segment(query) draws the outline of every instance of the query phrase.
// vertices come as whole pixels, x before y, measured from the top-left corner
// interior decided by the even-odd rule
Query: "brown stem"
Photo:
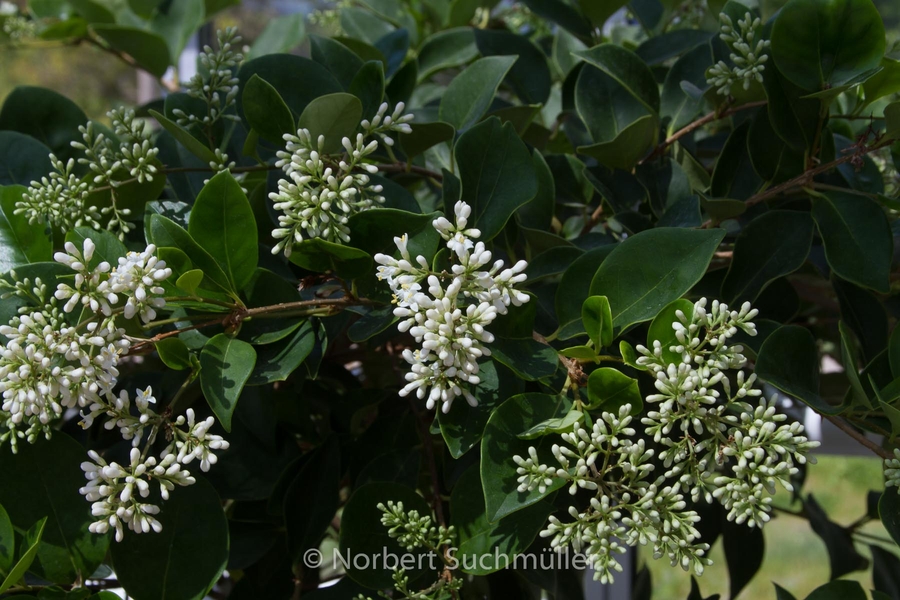
[[[638,164],[642,164],[659,156],[671,145],[683,137],[689,134],[699,128],[711,122],[725,118],[742,111],[760,107],[766,105],[768,101],[755,101],[721,111],[722,112],[714,111],[703,116],[675,132],[658,145],[656,149]]]
[[[864,446],[879,456],[885,459],[890,459],[894,458],[893,454],[883,448],[870,440],[863,434],[850,425],[848,422],[839,416],[823,414],[822,416]]]

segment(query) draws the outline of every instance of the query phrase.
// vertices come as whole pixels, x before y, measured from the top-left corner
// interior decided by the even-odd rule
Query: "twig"
[[[822,416],[864,446],[879,456],[885,459],[890,459],[894,458],[893,454],[883,448],[870,440],[863,434],[858,431],[845,420],[839,416],[823,414]]]

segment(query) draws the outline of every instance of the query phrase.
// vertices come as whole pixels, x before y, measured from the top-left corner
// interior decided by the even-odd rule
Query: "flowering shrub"
[[[250,46],[230,27],[199,54],[197,75],[184,82],[171,70],[194,31],[232,1],[0,3],[0,42],[11,46],[86,43],[160,79],[166,96],[141,107],[112,107],[104,121],[92,121],[63,95],[39,87],[16,87],[0,112],[0,596],[86,598],[96,590],[120,586],[135,600],[216,598],[581,598],[583,576],[569,559],[577,558],[602,585],[624,576],[648,583],[648,567],[627,574],[620,555],[638,547],[699,579],[720,542],[735,598],[763,564],[764,528],[774,519],[805,519],[828,548],[832,578],[871,567],[874,588],[889,596],[900,565],[893,542],[860,529],[874,519],[900,541],[900,329],[896,328],[894,237],[900,208],[898,66],[872,0],[789,0],[779,12],[754,2],[464,2],[343,0],[310,16],[275,19]],[[884,461],[865,515],[848,527],[834,523],[802,485],[817,446],[801,424],[820,414]],[[823,584],[815,598],[863,598],[862,588],[847,580]],[[533,559],[548,555],[558,560],[550,573]]]

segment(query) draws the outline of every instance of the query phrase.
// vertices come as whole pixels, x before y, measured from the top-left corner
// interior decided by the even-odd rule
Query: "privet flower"
[[[387,505],[380,503],[376,506],[382,513],[381,522],[388,530],[388,535],[409,551],[419,548],[434,550],[444,545],[452,545],[455,534],[454,527],[434,526],[431,515],[421,515],[415,510],[405,510],[403,503],[399,502],[388,501]]]
[[[728,95],[733,85],[741,83],[746,91],[753,81],[763,82],[763,73],[768,57],[766,51],[770,45],[770,40],[757,39],[760,33],[761,19],[748,12],[743,19],[739,19],[737,30],[734,26],[732,19],[725,13],[720,13],[720,38],[728,44],[733,51],[729,56],[735,66],[729,67],[724,61],[720,61],[707,71],[707,84],[716,88],[719,95]]]
[[[242,40],[233,26],[216,32],[219,48],[216,52],[207,44],[197,58],[202,69],[186,85],[186,91],[189,96],[205,101],[208,113],[202,117],[187,113],[181,109],[173,109],[177,124],[187,128],[195,126],[210,127],[221,119],[241,120],[236,114],[226,114],[228,109],[234,105],[239,91],[239,80],[233,71],[244,59],[243,55],[235,50]]]
[[[885,488],[892,487],[897,487],[898,494],[900,491],[900,449],[894,449],[894,454],[895,458],[885,460],[884,463]]]
[[[126,181],[151,182],[158,171],[154,163],[159,150],[151,145],[149,133],[131,110],[115,109],[107,113],[118,139],[112,139],[96,131],[92,122],[79,127],[83,141],[72,141],[71,145],[85,154],[76,163],[88,166],[89,174],[82,178],[73,174],[76,162],[73,158],[64,163],[52,153],[50,158],[54,171],[39,181],[32,181],[29,188],[16,204],[15,214],[25,214],[31,223],[47,220],[53,226],[66,230],[81,226],[88,226],[98,230],[103,228],[116,232],[121,240],[135,226],[126,219],[131,216],[131,210],[118,207],[117,189]],[[110,205],[99,208],[89,203],[89,196],[102,188],[110,191]]]
[[[295,244],[306,238],[321,238],[334,243],[342,244],[350,241],[348,222],[349,217],[383,203],[382,186],[372,185],[369,176],[378,172],[377,166],[363,162],[367,157],[377,150],[379,145],[377,140],[366,141],[371,137],[378,137],[389,147],[395,144],[389,133],[409,133],[411,129],[408,123],[414,117],[402,114],[405,106],[402,102],[397,104],[393,113],[387,116],[388,103],[382,104],[372,121],[363,120],[360,125],[365,133],[360,133],[352,140],[346,137],[342,138],[343,154],[328,154],[324,152],[325,138],[321,136],[314,140],[307,129],[299,129],[296,135],[285,134],[286,149],[278,152],[276,166],[283,169],[288,178],[278,180],[278,192],[269,194],[275,209],[284,213],[278,216],[279,226],[271,233],[278,242],[272,250],[273,254],[283,253],[289,257]]]
[[[448,412],[455,398],[462,395],[473,408],[478,403],[470,388],[480,383],[478,359],[491,354],[488,346],[495,337],[485,329],[500,314],[505,314],[510,304],[518,306],[529,301],[529,296],[516,289],[515,285],[524,281],[527,262],[520,261],[510,268],[503,269],[502,259],[491,263],[493,257],[482,242],[474,242],[480,235],[480,230],[467,227],[472,207],[461,201],[454,206],[455,224],[442,217],[432,222],[451,252],[451,271],[433,272],[424,256],[411,257],[407,247],[408,235],[394,238],[400,258],[378,253],[374,258],[378,264],[377,277],[388,282],[394,295],[394,315],[402,319],[398,325],[399,331],[410,333],[422,348],[403,350],[403,357],[412,367],[406,376],[407,384],[400,392],[401,397],[415,392],[420,399],[427,398],[427,407],[432,410],[440,401],[443,412]]]
[[[36,30],[35,23],[19,13],[18,5],[4,0],[0,2],[0,20],[2,20],[2,31],[9,37],[11,42],[18,42],[35,36]]]
[[[0,443],[8,441],[14,453],[21,438],[33,444],[40,434],[50,438],[52,422],[62,417],[66,409],[81,409],[82,427],[91,427],[98,418],[106,417],[104,428],[117,431],[133,444],[128,467],[107,462],[92,450],[89,454],[92,461],[81,464],[89,483],[80,492],[93,503],[92,512],[98,519],[90,528],[96,534],[115,529],[117,541],[122,539],[124,528],[140,533],[162,529],[155,517],[160,508],[146,501],[153,482],[159,486],[161,498],[166,499],[173,488],[195,483],[185,466],[197,459],[203,472],[216,462],[214,451],[228,449],[228,442],[209,432],[214,422],[212,417],[198,422],[192,410],[172,421],[152,409],[157,402],[150,387],[131,395],[124,389],[116,393],[119,361],[131,349],[131,341],[117,320],[139,318],[146,323],[155,318],[157,309],[165,307],[160,284],[173,273],[156,255],[152,244],[142,252],[130,252],[114,265],[94,261],[95,243],[88,237],[80,248],[68,241],[54,259],[74,271],[74,278],[58,284],[53,296],[41,280],[18,279],[13,270],[11,282],[0,282],[8,291],[3,297],[15,295],[29,302],[0,331],[8,340],[0,349]],[[163,427],[171,441],[158,458],[145,456]]]
[[[541,536],[553,537],[552,546],[561,551],[570,546],[586,553],[596,571],[595,578],[607,583],[622,568],[615,557],[629,546],[653,544],[655,558],[667,556],[673,564],[700,574],[710,562],[706,555],[709,546],[699,541],[696,511],[687,510],[687,499],[719,502],[728,510],[727,519],[759,527],[769,520],[770,505],[776,482],[791,491],[790,477],[798,471],[795,463],[806,463],[808,451],[819,444],[807,440],[799,423],[783,424],[787,416],[776,413],[773,399],[752,404],[747,401],[762,394],[753,387],[756,375],[744,376],[746,361],[740,346],[727,343],[739,330],[754,336],[756,331],[751,319],[758,313],[745,303],[738,312],[715,300],[707,311],[707,299],[696,301],[689,316],[678,310],[673,325],[677,343],[668,349],[680,355],[678,362],[670,363],[663,356],[663,349],[657,341],[652,350],[638,346],[641,357],[636,361],[653,375],[658,393],[647,396],[646,401],[656,406],[641,420],[645,435],[664,447],[658,455],[642,439],[634,440],[637,422],[627,404],[614,413],[604,412],[594,423],[578,420],[551,450],[558,465],[543,465],[534,447],[529,448],[528,457],[515,456],[520,493],[536,490],[543,492],[562,479],[573,496],[580,488],[596,493],[586,510],[569,507],[570,522],[553,517]],[[733,382],[725,372],[737,369]],[[662,462],[663,473],[650,461]]]

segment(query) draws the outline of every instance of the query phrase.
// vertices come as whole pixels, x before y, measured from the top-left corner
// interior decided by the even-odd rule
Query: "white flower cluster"
[[[579,420],[572,431],[561,435],[564,445],[553,444],[552,453],[560,466],[554,467],[541,464],[534,446],[529,448],[529,457],[514,456],[519,476],[519,491],[523,493],[537,488],[542,492],[558,478],[567,482],[572,496],[581,488],[597,493],[583,512],[572,506],[567,510],[573,521],[565,523],[552,515],[541,537],[552,537],[551,547],[562,553],[571,545],[576,552],[583,552],[595,571],[594,578],[604,583],[613,582],[614,573],[624,570],[616,557],[626,552],[626,546],[653,544],[655,558],[668,556],[673,566],[678,565],[699,575],[710,562],[706,556],[709,546],[698,541],[700,537],[695,525],[699,518],[696,512],[686,508],[687,504],[676,485],[668,485],[663,477],[652,478],[654,451],[646,448],[645,440],[631,440],[636,432],[632,426],[631,405],[626,404],[616,413],[605,412],[589,427]]]
[[[435,526],[431,515],[420,515],[417,510],[406,511],[402,502],[387,501],[387,505],[380,503],[376,506],[383,514],[381,518],[382,525],[388,528],[388,535],[409,551],[424,547],[431,550],[435,550],[442,546],[452,544],[455,534],[454,527]]]
[[[20,14],[16,4],[4,0],[0,2],[0,22],[2,22],[2,32],[7,35],[12,42],[18,42],[35,36],[36,30],[35,23],[24,15]]]
[[[885,460],[884,463],[885,488],[892,487],[897,487],[898,494],[900,491],[900,449],[894,449],[894,454],[895,458]]]
[[[754,41],[759,34],[761,19],[748,12],[743,19],[739,19],[737,29],[730,17],[724,13],[720,13],[720,39],[727,43],[733,51],[729,57],[735,66],[729,67],[724,61],[720,61],[707,71],[707,84],[717,88],[717,94],[728,95],[733,85],[741,83],[746,91],[753,81],[763,82],[763,73],[768,57],[766,51],[770,45],[770,40],[758,39],[754,47]]]
[[[362,120],[361,127],[365,133],[358,133],[354,141],[346,137],[342,138],[343,154],[329,154],[325,152],[325,137],[321,136],[314,140],[307,129],[299,129],[296,135],[285,134],[286,150],[278,152],[276,166],[283,169],[288,178],[278,180],[278,192],[269,194],[275,208],[283,213],[278,217],[279,225],[271,234],[278,242],[272,250],[273,254],[283,253],[290,257],[294,243],[299,243],[305,238],[321,238],[334,243],[343,244],[350,240],[348,223],[349,217],[383,203],[382,186],[371,184],[369,176],[378,172],[378,167],[363,161],[379,147],[377,140],[367,141],[370,136],[377,136],[390,147],[394,142],[389,132],[408,133],[411,129],[408,123],[414,117],[402,114],[405,106],[401,101],[391,115],[386,115],[388,103],[382,104],[372,121]]]
[[[515,289],[515,285],[524,281],[527,262],[521,261],[506,269],[502,260],[492,262],[492,255],[482,242],[474,242],[480,235],[479,229],[467,228],[472,207],[461,201],[454,206],[455,224],[442,217],[432,222],[451,252],[452,265],[449,272],[434,272],[423,256],[411,257],[407,247],[408,239],[406,235],[394,239],[400,254],[399,259],[383,254],[376,255],[378,279],[387,281],[394,295],[394,315],[401,318],[398,328],[402,333],[408,331],[422,347],[415,350],[405,349],[402,356],[412,367],[406,378],[408,384],[399,392],[402,397],[414,391],[421,400],[427,397],[427,408],[432,409],[440,402],[444,413],[448,412],[455,398],[462,395],[472,407],[477,405],[477,400],[468,388],[480,383],[478,359],[491,353],[487,346],[495,337],[485,329],[500,314],[506,314],[509,305],[519,306],[529,301],[529,295]]]
[[[117,542],[123,539],[125,526],[136,533],[159,532],[163,525],[153,516],[159,513],[159,506],[145,500],[151,495],[151,482],[158,484],[161,500],[167,500],[171,491],[177,486],[192,485],[196,480],[184,466],[198,458],[204,473],[218,460],[212,450],[226,450],[230,445],[220,436],[208,432],[214,423],[213,416],[197,423],[193,409],[187,409],[186,416],[180,416],[171,424],[172,440],[160,454],[160,459],[145,456],[165,419],[148,408],[154,402],[151,387],[139,392],[135,400],[140,414],[138,419],[141,429],[152,424],[152,429],[143,453],[138,447],[140,433],[133,438],[133,447],[130,452],[130,464],[126,469],[114,462],[109,464],[95,451],[88,452],[91,460],[81,463],[89,484],[79,490],[92,505],[92,515],[99,518],[88,527],[92,532],[102,534],[113,528]],[[135,418],[129,414],[127,394],[123,391],[115,406],[109,406],[106,412],[112,417],[106,427],[118,425],[126,438],[133,430]],[[186,424],[186,430],[180,429]]]
[[[159,150],[152,146],[149,133],[131,110],[116,109],[107,113],[118,139],[112,139],[103,133],[97,133],[92,122],[78,128],[83,137],[81,142],[73,141],[71,145],[85,154],[76,162],[88,167],[91,177],[81,178],[74,173],[76,161],[70,158],[65,164],[52,153],[50,157],[54,171],[39,181],[32,181],[29,188],[16,204],[15,214],[25,214],[31,223],[47,219],[52,226],[65,230],[84,225],[103,230],[102,219],[107,219],[106,229],[117,232],[120,239],[135,226],[126,219],[131,215],[131,210],[117,207],[117,190],[121,185],[135,181],[140,183],[152,181],[158,170],[154,163]],[[110,204],[99,208],[88,201],[91,194],[107,189],[110,194]]]
[[[208,45],[204,47],[198,58],[202,71],[194,75],[186,85],[187,95],[204,101],[207,108],[207,114],[201,117],[186,112],[181,109],[173,109],[177,124],[187,128],[194,126],[210,127],[222,118],[237,121],[241,119],[235,114],[226,114],[229,108],[234,105],[239,92],[238,79],[233,71],[244,59],[243,55],[235,50],[242,40],[233,26],[216,32],[219,48],[216,52]]]
[[[591,426],[576,422],[571,433],[562,434],[564,444],[551,447],[559,467],[542,464],[533,446],[527,458],[515,455],[520,493],[537,489],[543,492],[557,480],[566,481],[573,495],[579,488],[597,492],[590,508],[582,512],[571,506],[572,523],[564,524],[552,517],[544,536],[554,535],[553,546],[563,550],[570,543],[577,549],[585,547],[601,581],[611,580],[612,572],[621,569],[611,555],[624,551],[624,545],[653,543],[655,557],[667,555],[674,564],[702,573],[707,547],[698,541],[696,512],[686,510],[686,496],[695,502],[717,500],[728,510],[727,519],[759,527],[769,520],[771,498],[777,483],[792,491],[790,479],[798,470],[794,463],[815,462],[805,455],[819,443],[807,440],[799,423],[783,424],[787,416],[777,413],[773,401],[760,400],[756,407],[744,400],[762,395],[754,386],[755,374],[746,377],[741,369],[747,364],[741,346],[729,346],[727,341],[740,331],[754,336],[756,331],[751,319],[758,313],[745,303],[739,311],[731,311],[726,304],[700,299],[688,316],[677,310],[674,329],[677,342],[667,350],[681,355],[677,364],[667,361],[658,340],[652,350],[638,346],[641,357],[636,361],[653,375],[658,393],[647,396],[646,401],[655,405],[642,420],[645,435],[664,448],[658,453],[646,448],[644,439],[633,441],[631,406],[622,406],[617,415],[605,413]],[[653,457],[666,471],[651,479]],[[739,370],[731,380],[728,370]]]
[[[122,537],[123,525],[139,533],[161,528],[153,516],[159,508],[140,499],[148,497],[150,480],[159,482],[164,500],[175,485],[188,485],[194,481],[182,467],[197,459],[205,472],[217,460],[212,451],[226,449],[229,443],[208,432],[215,421],[211,417],[198,423],[192,410],[172,421],[151,409],[156,401],[150,388],[138,392],[133,401],[126,390],[115,395],[120,360],[131,349],[131,340],[116,320],[138,317],[145,323],[155,318],[156,310],[165,306],[160,283],[171,275],[171,269],[155,256],[155,246],[149,246],[142,252],[131,252],[120,258],[116,266],[93,260],[96,248],[92,239],[85,239],[81,249],[70,242],[54,258],[74,271],[72,282],[60,282],[51,297],[42,280],[18,280],[12,271],[12,282],[1,280],[7,296],[16,295],[31,304],[18,309],[20,313],[0,329],[7,342],[0,347],[0,443],[9,442],[14,453],[21,438],[32,444],[40,434],[50,437],[52,422],[62,417],[65,409],[81,409],[82,427],[90,427],[98,417],[106,416],[105,429],[118,429],[123,438],[132,442],[133,449],[129,468],[104,462],[95,452],[90,454],[95,463],[83,463],[89,482],[81,492],[94,503],[93,514],[100,518],[90,529],[100,534],[114,527],[117,539]],[[144,456],[162,427],[172,439],[158,460]],[[144,454],[137,447],[146,440]]]

